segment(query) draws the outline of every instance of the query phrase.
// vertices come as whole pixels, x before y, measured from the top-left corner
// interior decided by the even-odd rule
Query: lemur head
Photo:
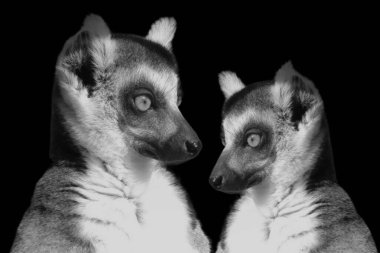
[[[146,36],[142,37],[134,35],[112,34],[106,24],[100,16],[90,15],[85,20],[82,29],[67,41],[58,59],[56,67],[56,82],[53,105],[57,107],[60,115],[64,122],[64,131],[68,131],[79,149],[89,155],[94,155],[106,161],[118,159],[132,151],[143,156],[168,163],[181,162],[195,157],[201,149],[201,143],[196,134],[184,118],[178,108],[181,101],[181,94],[176,60],[171,50],[171,44],[176,28],[176,21],[172,18],[163,18],[155,22]]]
[[[225,147],[216,164],[210,177],[210,183],[215,189],[229,193],[238,193],[250,188],[254,188],[259,185],[282,186],[289,185],[310,173],[311,164],[315,161],[321,142],[321,123],[324,117],[323,103],[319,94],[312,82],[295,71],[290,62],[280,68],[273,81],[256,83],[246,86],[242,82],[233,72],[222,72],[219,76],[220,86],[226,98],[222,114],[223,121],[222,126],[222,141]]]

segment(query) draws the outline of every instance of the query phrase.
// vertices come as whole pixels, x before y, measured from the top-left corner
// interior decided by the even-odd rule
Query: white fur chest
[[[287,253],[308,252],[318,243],[318,235],[314,229],[317,225],[317,220],[312,216],[306,215],[309,210],[298,212],[290,213],[286,215],[272,219],[265,218],[259,211],[252,200],[247,197],[243,197],[239,202],[237,206],[237,210],[230,218],[226,233],[225,245],[228,250],[225,252],[232,253],[258,252],[263,253]]]
[[[151,252],[196,252],[190,244],[189,237],[189,229],[190,219],[187,208],[187,204],[180,191],[172,185],[171,179],[169,174],[160,170],[154,172],[145,193],[135,202],[133,202],[125,198],[105,198],[101,200],[88,202],[82,206],[79,210],[87,219],[83,220],[81,227],[82,234],[92,242],[95,247],[95,252],[134,252],[138,253]]]

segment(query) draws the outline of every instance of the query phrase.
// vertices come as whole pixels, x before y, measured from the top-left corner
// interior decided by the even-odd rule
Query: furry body
[[[91,173],[78,172],[78,168],[73,168],[62,164],[48,170],[40,181],[38,182],[31,206],[25,215],[19,229],[20,233],[15,244],[13,252],[150,252],[158,250],[164,252],[207,252],[208,242],[201,230],[199,223],[192,218],[184,194],[168,171],[158,166],[153,170],[149,185],[142,195],[137,199],[126,199],[123,187],[118,181],[106,174],[101,164],[94,164]],[[115,188],[115,183],[119,189]]]
[[[92,15],[86,18],[83,28],[67,41],[58,59],[53,98],[50,156],[54,164],[38,182],[31,204],[18,229],[12,252],[137,252],[209,252],[209,243],[187,201],[185,194],[171,174],[165,169],[164,164],[183,162],[196,156],[200,149],[200,141],[179,111],[180,95],[176,62],[170,48],[175,30],[175,19],[162,18],[154,24],[146,37],[112,34],[100,17]]]
[[[362,219],[358,216],[349,196],[336,184],[325,182],[312,192],[308,192],[302,187],[293,190],[294,192],[286,197],[287,204],[276,210],[274,216],[267,216],[256,206],[251,193],[245,193],[236,204],[226,226],[225,234],[219,246],[218,252],[314,252],[364,252],[377,252],[370,232]]]
[[[294,70],[291,64],[287,63],[277,73],[274,81],[253,84],[246,87],[234,73],[225,72],[220,75],[221,88],[227,99],[223,111],[223,139],[225,147],[210,177],[210,183],[218,190],[229,193],[242,193],[229,216],[217,252],[236,253],[250,252],[275,253],[306,252],[310,253],[345,252],[377,252],[370,231],[357,213],[349,197],[336,181],[327,121],[324,114],[323,103],[313,83]]]

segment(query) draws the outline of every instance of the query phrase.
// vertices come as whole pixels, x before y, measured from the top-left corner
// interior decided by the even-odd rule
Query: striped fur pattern
[[[113,252],[133,252],[137,253],[152,252],[172,252],[209,253],[209,243],[187,200],[186,195],[170,172],[165,169],[165,164],[183,162],[197,156],[201,146],[198,137],[183,117],[178,108],[181,98],[177,65],[171,50],[171,44],[176,27],[175,19],[163,18],[154,23],[146,37],[112,33],[101,17],[91,14],[86,19],[81,30],[66,42],[57,62],[53,99],[50,156],[54,164],[37,183],[31,205],[25,214],[19,227],[12,249],[12,253],[57,252]]]
[[[218,253],[239,253],[250,252],[273,253],[306,252],[310,253],[345,252],[377,252],[370,231],[357,213],[350,198],[336,182],[328,128],[321,97],[311,81],[297,72],[289,61],[278,71],[273,81],[262,82],[244,86],[233,72],[223,72],[220,76],[220,84],[226,100],[223,110],[222,139],[225,147],[210,176],[210,182],[215,189],[223,192],[241,194],[241,198],[237,201],[228,217],[218,248]]]

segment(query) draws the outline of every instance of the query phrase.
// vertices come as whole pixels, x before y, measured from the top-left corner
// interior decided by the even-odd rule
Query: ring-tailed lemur
[[[182,162],[195,157],[201,149],[201,142],[178,109],[181,98],[176,60],[171,51],[171,44],[176,28],[175,19],[163,18],[154,23],[146,37],[112,33],[100,16],[90,15],[85,20],[82,29],[66,42],[57,62],[53,100],[50,155],[54,164],[38,182],[31,204],[20,225],[12,249],[13,253],[24,252],[124,252],[209,252],[209,243],[188,205],[185,194],[162,164]]]
[[[251,252],[270,253],[323,252],[368,253],[376,251],[370,231],[357,213],[348,195],[336,182],[328,128],[321,97],[312,82],[295,71],[291,64],[287,63],[277,72],[274,81],[256,83],[246,86],[233,72],[222,72],[219,77],[221,88],[226,98],[223,110],[222,138],[225,146],[210,176],[210,183],[217,190],[229,193],[243,193],[238,201],[228,219],[224,233],[218,247],[218,252],[235,253]]]

